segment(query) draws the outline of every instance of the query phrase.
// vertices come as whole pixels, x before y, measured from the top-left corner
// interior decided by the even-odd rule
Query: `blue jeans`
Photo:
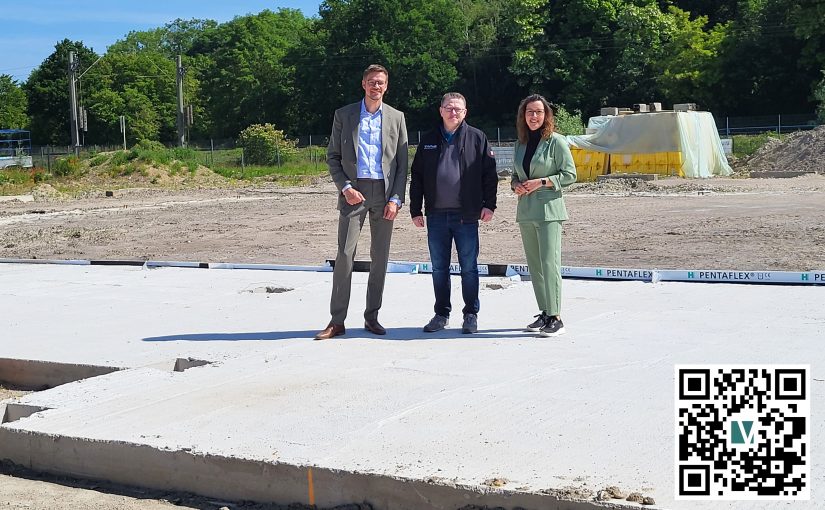
[[[435,298],[434,312],[448,318],[452,309],[450,297],[451,286],[450,281],[450,265],[452,246],[454,240],[461,270],[462,293],[465,306],[462,310],[464,314],[477,314],[480,309],[478,263],[479,243],[478,222],[462,222],[461,213],[443,212],[430,212],[427,216],[427,233]]]

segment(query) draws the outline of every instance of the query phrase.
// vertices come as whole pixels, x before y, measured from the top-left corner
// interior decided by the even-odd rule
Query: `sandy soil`
[[[320,264],[334,256],[336,248],[335,188],[328,179],[307,187],[287,188],[270,185],[255,188],[170,191],[139,189],[117,191],[108,199],[102,191],[89,193],[82,198],[66,198],[44,186],[26,200],[0,200],[0,258],[223,261],[295,264]],[[825,175],[810,175],[788,179],[749,179],[717,178],[701,181],[666,179],[653,182],[637,180],[575,185],[567,192],[566,201],[571,219],[564,227],[563,263],[567,265],[642,268],[701,268],[767,270],[825,270]],[[152,510],[174,507],[207,509],[230,508],[286,508],[270,506],[231,504],[177,494],[172,495],[32,473],[14,466],[0,465],[0,507],[13,509]],[[500,186],[499,207],[492,222],[481,227],[481,263],[523,263],[524,257],[514,216],[515,198],[505,181]],[[396,226],[391,251],[392,260],[428,261],[425,231],[414,227],[405,208]],[[20,394],[0,388],[0,401]],[[362,237],[362,253],[367,253],[368,231]]]
[[[0,258],[220,261],[295,264],[320,264],[336,255],[336,231],[335,188],[328,179],[314,185],[298,188],[285,188],[272,185],[257,188],[174,191],[139,189],[115,191],[110,199],[101,192],[79,199],[54,199],[43,193],[33,202],[0,201]],[[808,270],[825,268],[825,175],[810,175],[788,179],[745,179],[719,178],[697,181],[674,179],[577,184],[567,192],[566,201],[571,220],[564,225],[563,264],[573,266],[602,266],[670,269],[697,268],[756,270]],[[499,207],[492,222],[482,226],[480,263],[524,263],[524,257],[514,216],[515,198],[504,181],[499,192]],[[397,222],[391,249],[391,260],[428,261],[425,230],[414,228],[405,209]],[[368,228],[364,228],[359,259],[368,259]]]

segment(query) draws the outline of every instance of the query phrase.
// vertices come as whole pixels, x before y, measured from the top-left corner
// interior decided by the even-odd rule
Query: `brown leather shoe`
[[[372,320],[365,320],[364,328],[375,335],[386,335],[386,329],[375,319]]]
[[[345,326],[342,324],[337,324],[331,323],[323,330],[314,336],[314,340],[323,340],[330,339],[334,337],[344,335],[346,332]]]

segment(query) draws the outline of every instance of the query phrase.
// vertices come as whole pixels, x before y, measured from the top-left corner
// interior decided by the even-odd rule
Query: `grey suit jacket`
[[[382,169],[384,176],[386,200],[396,197],[404,204],[408,171],[408,139],[404,113],[384,103],[382,107]],[[361,101],[336,109],[327,154],[327,162],[332,179],[340,192],[349,180],[355,187],[357,176],[357,148]],[[346,208],[346,199],[339,193],[338,209]]]

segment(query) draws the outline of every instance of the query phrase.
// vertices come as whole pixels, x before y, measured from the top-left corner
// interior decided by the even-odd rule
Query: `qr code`
[[[810,430],[809,365],[676,365],[676,429],[675,498],[683,500],[810,500]]]

